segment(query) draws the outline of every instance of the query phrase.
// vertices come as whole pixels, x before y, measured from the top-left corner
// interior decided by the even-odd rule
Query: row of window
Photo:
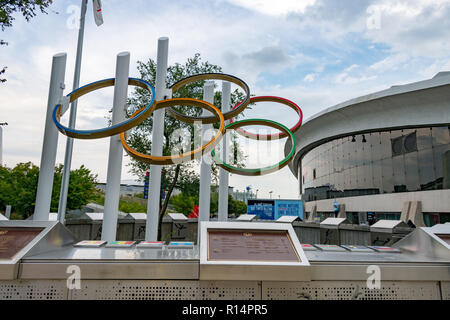
[[[398,192],[440,189],[444,188],[443,162],[450,160],[450,127],[438,127],[422,128],[387,131],[346,137],[334,140],[317,147],[306,154],[300,162],[301,188],[304,200],[308,201],[339,197]]]

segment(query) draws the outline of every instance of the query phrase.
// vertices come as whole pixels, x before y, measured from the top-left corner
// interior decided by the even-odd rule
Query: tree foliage
[[[3,32],[6,27],[12,27],[12,24],[15,19],[13,15],[17,12],[22,14],[24,18],[28,21],[37,15],[37,12],[48,13],[44,10],[52,4],[53,0],[0,0],[0,27]],[[1,77],[1,76],[5,74],[7,67],[0,68],[0,83],[6,82],[6,79]],[[0,39],[0,45],[8,45],[8,43]]]
[[[194,197],[186,195],[186,194],[181,193],[179,194],[171,197],[170,202],[172,206],[176,211],[176,212],[185,214],[186,216],[190,214],[192,212],[194,205]]]
[[[38,11],[44,13],[48,13],[44,10],[48,7],[53,3],[53,0],[0,0],[0,26],[3,31],[7,27],[11,27],[13,22],[15,19],[13,15],[14,13],[18,12],[22,14],[24,18],[28,21],[32,18],[36,16]]]
[[[11,205],[14,212],[25,219],[34,213],[39,172],[39,168],[30,162],[26,163],[19,163],[14,168],[0,167],[0,209],[4,210],[7,205]],[[67,204],[68,210],[79,209],[95,197],[96,190],[95,186],[97,182],[97,175],[93,175],[89,169],[82,166],[79,169],[71,171]],[[62,175],[62,164],[55,168],[53,189],[51,203],[51,211],[55,213],[58,209],[59,197]]]

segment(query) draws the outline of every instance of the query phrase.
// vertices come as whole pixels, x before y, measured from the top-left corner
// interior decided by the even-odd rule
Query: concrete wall
[[[294,222],[293,225],[294,230],[301,243],[313,244],[360,245],[391,245],[401,239],[412,230],[408,228],[400,233],[384,233],[380,234],[371,232],[368,226],[350,225],[342,225],[336,230],[321,228],[318,223],[306,222]],[[162,240],[169,242],[172,241],[187,241],[196,242],[197,238],[197,219],[190,219],[185,223],[174,223],[163,220],[162,229]],[[80,240],[99,240],[101,237],[101,222],[97,221],[81,220],[68,220],[66,224],[67,228]],[[139,220],[135,222],[131,219],[120,219],[118,223],[117,239],[122,241],[131,240],[139,241],[144,240],[145,234],[145,220]],[[256,223],[266,223],[263,221],[257,221]]]

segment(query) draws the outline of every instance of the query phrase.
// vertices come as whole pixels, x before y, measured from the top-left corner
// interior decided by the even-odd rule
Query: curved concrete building
[[[411,220],[415,225],[431,225],[450,221],[450,72],[441,72],[431,79],[401,86],[394,86],[389,89],[350,100],[327,109],[308,119],[296,133],[297,143],[296,155],[289,168],[298,179],[302,198],[305,204],[305,211],[310,220],[335,215],[333,203],[338,202],[341,217],[346,217],[356,223],[372,222],[382,219],[401,219],[405,221]]]

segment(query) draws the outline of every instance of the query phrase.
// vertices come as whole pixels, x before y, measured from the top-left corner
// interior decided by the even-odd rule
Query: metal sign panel
[[[345,218],[328,218],[321,222],[320,225],[322,227],[335,227],[337,228],[340,224],[345,223],[349,223],[349,221]]]
[[[200,233],[200,279],[205,280],[291,280],[310,279],[309,262],[299,242],[294,230],[290,224],[274,223],[228,222],[201,222]]]
[[[373,250],[365,246],[359,245],[342,245],[342,247],[352,252],[374,252]]]
[[[318,244],[313,245],[323,251],[341,252],[346,252],[347,250],[337,245],[332,245]]]
[[[128,215],[134,219],[137,220],[146,220],[147,218],[147,214],[145,213],[129,213]]]
[[[390,247],[378,246],[370,246],[368,247],[378,252],[387,253],[400,253],[402,252],[398,249]]]
[[[105,241],[100,241],[84,240],[86,241],[82,241],[75,244],[74,247],[92,247],[97,248],[102,246],[107,242]]]
[[[230,260],[237,261],[245,261],[249,260],[256,261],[284,261],[299,262],[301,261],[293,246],[288,234],[286,230],[277,231],[255,230],[248,231],[246,230],[208,230],[208,261],[226,261]]]
[[[159,249],[163,247],[164,246],[164,242],[162,241],[141,241],[137,246],[137,248],[154,248]]]
[[[106,247],[109,248],[130,248],[137,242],[133,241],[113,241],[108,243],[107,243]]]
[[[276,220],[276,222],[285,223],[292,223],[297,220],[302,220],[297,216],[291,216],[285,215],[287,216],[282,216]]]
[[[180,213],[170,213],[166,215],[173,221],[176,222],[187,222],[188,219],[184,214]]]
[[[35,238],[41,233],[44,228],[28,228],[0,227],[0,260],[10,260],[14,258],[20,250],[21,250]]]
[[[379,220],[379,221],[372,225],[370,228],[371,231],[379,231],[384,232],[382,231],[389,232],[393,232],[394,229],[398,227],[408,227],[408,225],[402,221],[400,220]]]
[[[306,251],[317,251],[318,249],[313,246],[314,245],[308,244],[301,244],[303,250]]]
[[[243,214],[239,216],[236,220],[237,221],[251,221],[255,220],[257,216],[256,215],[248,214]]]
[[[173,241],[169,243],[168,248],[172,249],[183,248],[193,248],[194,245],[193,242],[175,242]]]

